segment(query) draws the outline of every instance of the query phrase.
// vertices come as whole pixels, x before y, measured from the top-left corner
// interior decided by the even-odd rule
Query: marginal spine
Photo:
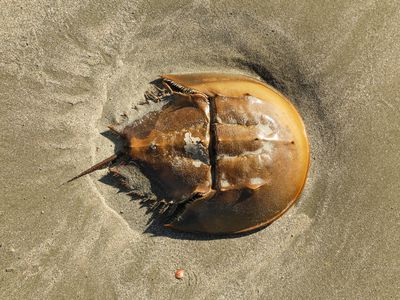
[[[183,93],[190,94],[194,94],[198,92],[194,90],[183,86],[169,79],[164,79],[164,81],[168,83],[171,86],[179,91]]]

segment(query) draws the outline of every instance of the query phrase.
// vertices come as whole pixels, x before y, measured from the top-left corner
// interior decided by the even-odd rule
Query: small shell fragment
[[[182,269],[177,269],[175,272],[175,278],[180,280],[183,279],[184,275],[184,270]]]

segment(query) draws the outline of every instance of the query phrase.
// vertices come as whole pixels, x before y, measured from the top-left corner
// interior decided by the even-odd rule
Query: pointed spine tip
[[[67,183],[69,183],[83,176],[91,173],[95,171],[103,168],[107,165],[115,160],[121,156],[123,154],[120,152],[109,157],[98,163],[74,177],[67,181]]]

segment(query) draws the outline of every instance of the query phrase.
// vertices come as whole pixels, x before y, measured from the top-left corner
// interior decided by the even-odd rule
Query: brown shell
[[[123,129],[122,134],[129,142],[129,155],[141,165],[151,179],[159,183],[169,199],[180,202],[190,199],[196,194],[204,194],[210,192],[212,182],[211,169],[208,150],[210,141],[210,120],[208,99],[203,95],[174,93],[173,98],[160,112],[148,114],[142,119]]]
[[[212,73],[204,74],[167,75],[161,76],[169,102],[158,112],[149,114],[119,131],[126,139],[129,145],[129,157],[144,169],[149,177],[160,185],[165,193],[167,206],[180,207],[167,227],[183,231],[215,233],[236,233],[248,231],[269,224],[278,218],[295,202],[303,188],[307,175],[309,163],[309,147],[304,125],[300,116],[292,104],[281,94],[271,87],[257,80],[244,76]],[[126,167],[122,164],[112,171],[124,174],[117,170]]]

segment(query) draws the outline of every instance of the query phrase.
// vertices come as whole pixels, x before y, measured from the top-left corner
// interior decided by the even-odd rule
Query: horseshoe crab
[[[147,99],[166,102],[160,111],[149,113],[140,119],[123,126],[114,125],[109,128],[125,139],[127,146],[125,150],[105,160],[73,178],[72,180],[105,166],[113,162],[110,172],[120,175],[129,189],[131,177],[128,168],[132,163],[138,165],[149,179],[159,185],[165,194],[165,199],[153,199],[153,209],[171,216],[165,226],[181,231],[214,233],[214,234],[246,232],[269,224],[276,220],[294,204],[302,190],[306,180],[309,164],[309,146],[304,124],[299,114],[289,100],[269,85],[247,76],[212,73],[168,75],[160,76],[161,85],[145,95]]]

